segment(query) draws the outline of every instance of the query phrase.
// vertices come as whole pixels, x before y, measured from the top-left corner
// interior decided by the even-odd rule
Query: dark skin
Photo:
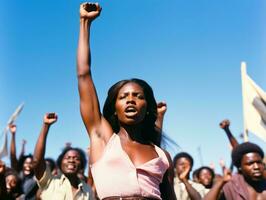
[[[213,180],[212,181],[212,176],[211,172],[207,169],[203,169],[199,172],[199,176],[198,180],[199,178],[199,183],[200,183],[206,187],[207,188],[211,188]]]
[[[253,199],[265,199],[266,197],[266,181],[263,176],[264,166],[261,156],[257,153],[248,153],[243,156],[243,157],[241,161],[241,166],[240,170],[248,184],[248,188],[249,196]]]
[[[46,167],[45,160],[45,156],[46,142],[49,130],[51,125],[57,121],[57,115],[54,113],[46,113],[43,119],[43,125],[38,139],[35,147],[34,156],[34,172],[37,179],[40,180],[42,177],[45,171]],[[78,173],[80,169],[80,156],[78,152],[73,150],[69,150],[71,151],[67,151],[62,160],[61,166],[62,172],[68,179],[70,182],[72,189],[73,195],[77,191],[80,180],[78,177]]]
[[[18,172],[21,170],[25,176],[32,175],[33,173],[32,158],[29,157],[24,160],[22,168],[22,170],[20,165],[19,167],[19,161],[16,156],[16,135],[17,127],[15,124],[11,124],[9,125],[9,129],[10,131],[12,136],[11,137],[10,154],[11,167],[17,171]],[[22,147],[19,160],[20,159],[24,156],[26,141],[27,140],[22,140]]]
[[[232,134],[229,128],[230,125],[230,121],[226,119],[224,120],[221,122],[220,122],[219,126],[220,124],[220,128],[224,130],[226,134],[233,149],[237,146],[239,145],[239,144],[236,139]]]
[[[175,168],[176,168],[176,174],[180,181],[183,182],[186,188],[187,192],[189,196],[192,200],[197,200],[201,199],[201,197],[199,193],[194,189],[188,181],[189,179],[189,174],[191,170],[191,164],[190,162],[187,158],[183,157],[182,157],[177,160]]]
[[[160,102],[158,103],[157,104],[157,119],[155,123],[157,128],[159,128],[162,132],[163,125],[163,121],[165,114],[167,110],[167,106],[166,102]]]
[[[89,136],[91,145],[90,148],[90,162],[93,164],[102,157],[106,144],[114,133],[112,128],[108,121],[105,119],[100,111],[98,98],[91,74],[91,65],[90,44],[89,40],[90,36],[90,28],[92,21],[100,15],[101,11],[101,7],[97,4],[83,3],[80,7],[80,28],[77,58],[77,66],[78,84],[80,99],[80,107],[81,115]],[[123,149],[127,154],[133,165],[138,166],[158,157],[158,156],[153,145],[147,144],[143,138],[142,128],[144,125],[142,122],[145,117],[147,108],[147,104],[143,90],[137,83],[128,83],[120,89],[116,102],[115,108],[120,127],[120,130],[118,134]],[[171,197],[173,200],[175,197]]]
[[[241,165],[239,169],[239,171],[243,176],[245,180],[246,184],[247,182],[248,195],[251,200],[261,200],[266,199],[266,180],[263,176],[264,164],[263,164],[261,156],[257,153],[253,152],[245,154],[244,154],[241,160]],[[224,178],[218,181],[217,182],[211,190],[205,197],[204,199],[209,200],[220,199],[224,199],[224,196],[222,192],[220,196],[220,192],[225,183],[229,181],[231,177],[231,173],[225,173]]]
[[[1,159],[0,161],[0,199],[4,199],[5,196],[7,191],[6,190],[5,175],[6,168],[5,164]]]

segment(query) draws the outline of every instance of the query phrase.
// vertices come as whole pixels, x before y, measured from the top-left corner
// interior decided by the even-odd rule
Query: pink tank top
[[[102,157],[96,162],[90,166],[92,174],[98,195],[100,199],[113,196],[140,196],[161,199],[160,194],[159,185],[162,181],[164,174],[169,167],[169,163],[167,158],[163,150],[156,146],[155,147],[158,157],[151,160],[139,166],[135,166],[130,159],[127,154],[122,148],[119,136],[117,134],[113,134],[106,146]]]

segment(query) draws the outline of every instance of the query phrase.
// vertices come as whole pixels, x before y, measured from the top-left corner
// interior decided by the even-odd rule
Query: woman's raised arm
[[[112,129],[108,122],[105,120],[100,111],[99,103],[95,87],[92,79],[91,72],[91,63],[90,40],[90,28],[93,20],[99,16],[101,12],[101,7],[97,4],[88,3],[84,3],[80,5],[80,28],[78,45],[77,58],[77,67],[78,85],[80,100],[80,109],[82,118],[85,125],[88,133],[90,137],[91,147],[91,159],[94,160],[98,158],[101,154],[101,152],[106,144],[113,133]]]

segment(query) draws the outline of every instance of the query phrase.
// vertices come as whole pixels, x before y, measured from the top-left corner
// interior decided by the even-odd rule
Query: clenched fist
[[[100,15],[101,11],[101,8],[99,4],[97,3],[91,3],[85,2],[87,3],[82,3],[80,6],[80,18],[83,19],[87,19],[91,21],[93,20]]]

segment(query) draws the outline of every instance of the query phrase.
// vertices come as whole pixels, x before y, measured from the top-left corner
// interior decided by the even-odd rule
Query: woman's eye
[[[139,94],[136,96],[140,99],[144,99],[144,95],[140,94]]]
[[[119,99],[124,99],[125,97],[125,95],[121,95],[123,96],[119,96]]]

